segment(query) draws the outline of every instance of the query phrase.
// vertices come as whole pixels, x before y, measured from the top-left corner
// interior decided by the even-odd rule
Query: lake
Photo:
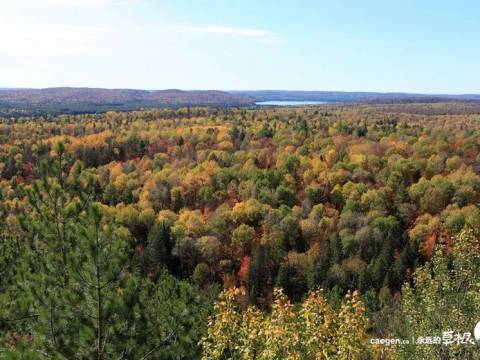
[[[260,102],[256,102],[256,105],[263,106],[292,106],[311,105],[317,105],[326,104],[329,102],[319,101],[262,101]]]

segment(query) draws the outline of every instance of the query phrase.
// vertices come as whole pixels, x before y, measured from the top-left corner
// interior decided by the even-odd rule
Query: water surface
[[[329,102],[319,101],[263,101],[259,102],[256,102],[256,105],[265,106],[291,106],[310,105],[315,105],[326,104]]]

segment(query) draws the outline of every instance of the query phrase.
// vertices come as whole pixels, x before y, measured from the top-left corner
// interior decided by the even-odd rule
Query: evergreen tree
[[[207,307],[196,289],[163,273],[156,283],[129,270],[128,249],[129,231],[115,222],[104,209],[103,205],[93,201],[92,180],[85,176],[78,163],[68,173],[64,161],[63,145],[56,148],[57,158],[45,166],[43,176],[28,189],[29,209],[22,215],[21,222],[27,242],[10,273],[15,275],[15,285],[10,284],[9,288],[15,295],[0,293],[0,304],[10,300],[17,313],[2,311],[0,324],[3,352],[12,358],[95,359],[120,359],[177,358],[178,354],[186,358],[196,355],[198,338],[202,335]],[[2,255],[12,250],[2,245]]]
[[[408,345],[399,346],[397,350],[399,359],[479,359],[479,344],[473,337],[474,328],[480,317],[479,305],[480,301],[480,275],[478,269],[480,268],[479,243],[471,231],[465,230],[458,236],[451,254],[445,254],[439,246],[432,259],[423,266],[419,267],[413,274],[414,286],[406,283],[402,290],[403,296],[400,313],[397,319],[396,335],[403,338],[416,339],[421,336],[439,336],[444,342],[444,335],[451,331],[452,339],[449,343],[436,346],[423,345],[412,342]],[[471,335],[470,339],[466,339],[464,343],[458,344],[453,339],[454,334],[459,333],[463,337],[468,331]]]
[[[247,279],[246,283],[250,300],[254,304],[264,303],[266,294],[271,288],[270,280],[269,276],[270,272],[268,268],[268,249],[261,245],[255,252],[249,266]]]
[[[167,269],[172,270],[172,264],[171,257],[172,245],[170,235],[170,231],[164,223],[155,223],[149,232],[145,254],[148,265],[148,271],[154,274],[158,275],[161,269]]]
[[[295,302],[300,301],[303,296],[307,291],[307,286],[305,276],[301,273],[300,273],[296,267],[290,264],[286,263],[280,265],[278,273],[275,282],[275,287],[282,288],[287,296]]]

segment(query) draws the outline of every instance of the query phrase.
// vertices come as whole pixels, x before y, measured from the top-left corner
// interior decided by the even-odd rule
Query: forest
[[[34,89],[24,88],[0,88],[0,114],[6,112],[14,116],[26,113],[37,116],[50,115],[91,113],[111,111],[127,111],[163,107],[202,106],[215,106],[219,107],[236,106],[246,106],[254,104],[254,99],[249,97],[216,90],[183,90],[175,89],[159,90],[113,89],[80,87],[55,87],[51,88]]]
[[[445,333],[471,333],[480,318],[480,105],[473,103],[408,104],[335,104],[303,107],[239,108],[187,107],[121,112],[31,115],[26,110],[11,118],[5,110],[0,120],[0,359],[7,359],[447,359],[480,359],[480,341],[465,337],[446,342]],[[408,343],[384,346],[374,339],[408,339]],[[424,344],[423,337],[441,337],[442,344]]]

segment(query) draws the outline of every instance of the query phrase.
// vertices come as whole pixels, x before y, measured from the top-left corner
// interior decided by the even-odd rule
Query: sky
[[[480,2],[476,0],[404,0],[400,1],[342,0],[131,0],[0,0],[0,87],[28,87],[39,88],[60,86],[153,89],[177,88],[182,89],[254,90],[259,89],[405,92],[432,93],[480,93]]]

